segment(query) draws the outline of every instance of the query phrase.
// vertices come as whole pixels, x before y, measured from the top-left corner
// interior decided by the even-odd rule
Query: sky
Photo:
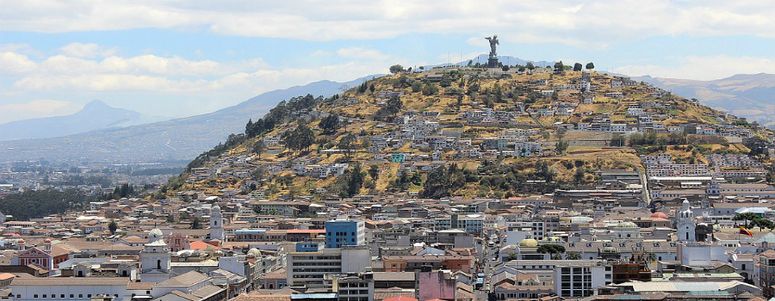
[[[537,61],[594,62],[598,69],[636,76],[643,75],[702,80],[711,80],[743,73],[775,73],[775,19],[769,16],[775,9],[773,1],[657,1],[574,1],[514,0],[492,1],[468,0],[452,1],[375,0],[365,1],[335,0],[298,1],[234,0],[100,1],[0,0],[0,101],[0,123],[23,119],[72,114],[94,99],[152,116],[182,117],[209,112],[238,103],[263,92],[321,80],[345,81],[372,74],[385,73],[391,64],[414,66],[461,61],[490,51],[484,36],[499,35],[499,54]]]

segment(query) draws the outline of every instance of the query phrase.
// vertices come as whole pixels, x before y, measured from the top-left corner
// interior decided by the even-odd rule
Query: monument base
[[[499,66],[499,62],[497,58],[498,57],[491,57],[487,59],[489,60],[488,61],[487,66],[489,68],[498,68]]]

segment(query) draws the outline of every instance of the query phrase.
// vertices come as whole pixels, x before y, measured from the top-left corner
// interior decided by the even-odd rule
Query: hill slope
[[[294,96],[308,94],[330,96],[359,83],[366,79],[359,79],[349,82],[319,81],[304,85],[264,93],[239,104],[212,113],[148,124],[95,131],[87,133],[47,139],[32,139],[0,142],[0,158],[5,161],[45,159],[53,161],[66,160],[106,161],[125,162],[143,162],[163,160],[190,160],[203,151],[212,147],[225,139],[230,134],[244,131],[245,123],[251,118],[256,119],[277,103]]]
[[[771,113],[775,111],[775,74],[760,73],[758,74],[742,74],[716,80],[706,81],[689,80],[666,78],[642,77],[636,78],[689,98],[696,98],[706,105],[726,111],[739,116],[747,118],[751,121],[756,121],[771,128],[775,128],[775,116]]]
[[[110,128],[122,127],[157,121],[152,118],[144,116],[137,112],[112,107],[100,101],[94,101],[89,103],[80,111],[71,115],[23,120],[0,124],[0,141],[24,139],[33,139],[59,137],[98,130]]]
[[[224,189],[233,189],[262,198],[292,198],[303,196],[312,198],[347,197],[359,194],[403,194],[434,198],[457,196],[470,197],[504,197],[525,193],[547,193],[559,188],[595,187],[596,171],[607,169],[642,170],[639,153],[663,151],[669,145],[678,149],[673,151],[722,152],[745,150],[734,142],[747,135],[771,136],[770,132],[750,125],[737,118],[640,82],[596,72],[588,73],[567,70],[555,73],[545,68],[536,69],[535,74],[524,74],[514,70],[463,68],[440,68],[417,73],[403,73],[373,80],[333,98],[298,97],[273,109],[262,119],[248,126],[246,133],[200,156],[190,164],[188,172],[170,181],[168,193],[184,188],[218,196]],[[698,128],[718,130],[722,135],[695,134]]]

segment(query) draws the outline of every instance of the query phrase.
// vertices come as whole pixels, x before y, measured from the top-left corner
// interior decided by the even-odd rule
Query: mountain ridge
[[[277,103],[295,96],[307,94],[330,96],[365,80],[380,75],[370,75],[347,82],[317,81],[302,85],[269,91],[250,98],[238,104],[209,113],[134,126],[105,129],[55,138],[30,139],[7,141],[0,141],[0,158],[7,161],[35,160],[39,159],[69,161],[90,161],[133,162],[190,160],[203,151],[207,150],[226,138],[230,134],[243,131],[245,123],[251,118],[256,119]]]

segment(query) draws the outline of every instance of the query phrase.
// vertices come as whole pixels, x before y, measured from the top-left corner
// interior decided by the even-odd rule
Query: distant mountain
[[[0,141],[24,139],[34,139],[58,137],[104,129],[123,127],[162,120],[157,118],[148,117],[134,111],[112,107],[101,101],[93,101],[85,105],[81,111],[70,115],[23,120],[0,124]]]
[[[154,123],[118,128],[114,128],[55,138],[0,141],[0,161],[10,161],[44,159],[55,161],[69,160],[127,162],[142,162],[166,160],[191,160],[199,154],[225,140],[227,136],[233,133],[242,133],[248,120],[259,118],[271,108],[281,101],[297,96],[306,94],[330,96],[357,85],[375,76],[370,76],[346,82],[320,81],[301,86],[267,92],[247,100],[237,105],[206,114]]]
[[[697,99],[706,105],[746,118],[750,121],[756,121],[771,128],[775,128],[775,80],[775,74],[758,73],[760,74],[741,74],[717,80],[705,81],[653,77],[647,76],[634,78],[654,85],[684,97]]]

